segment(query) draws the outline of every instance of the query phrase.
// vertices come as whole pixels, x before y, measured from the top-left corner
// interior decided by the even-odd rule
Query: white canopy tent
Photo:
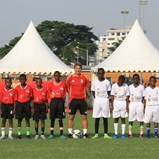
[[[147,38],[139,24],[137,20],[136,20],[130,32],[123,42],[122,43],[108,58],[98,65],[92,68],[93,71],[96,72],[98,68],[102,67],[103,69],[104,67],[105,71],[114,72],[159,72],[159,52],[150,42]]]
[[[15,74],[24,73],[29,74],[27,73],[34,74],[52,74],[57,70],[61,72],[63,74],[68,74],[72,72],[72,69],[70,68],[59,59],[48,47],[44,42],[38,33],[32,22],[31,21],[26,31],[22,37],[13,49],[1,60],[0,61],[0,73],[6,73]]]

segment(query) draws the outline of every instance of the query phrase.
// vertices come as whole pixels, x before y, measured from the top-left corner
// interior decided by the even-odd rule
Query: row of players
[[[88,137],[87,132],[87,113],[86,92],[86,88],[89,89],[89,80],[84,76],[81,73],[82,66],[80,64],[76,64],[74,68],[75,68],[75,73],[68,78],[66,83],[60,80],[60,72],[55,70],[54,76],[55,80],[51,83],[50,87],[46,89],[46,88],[42,86],[42,82],[41,78],[36,80],[36,87],[32,89],[26,82],[26,74],[21,74],[19,78],[20,84],[14,90],[12,87],[12,82],[10,78],[5,78],[5,87],[0,92],[0,108],[2,120],[1,129],[1,139],[5,139],[5,129],[7,118],[9,123],[9,129],[8,138],[13,139],[12,133],[13,129],[13,120],[14,114],[17,121],[18,134],[17,138],[21,139],[22,137],[21,129],[22,123],[23,118],[25,118],[26,124],[26,137],[30,139],[30,119],[33,114],[33,118],[35,121],[35,133],[36,131],[35,139],[38,139],[39,137],[38,129],[39,121],[41,121],[41,133],[40,138],[45,139],[44,131],[45,127],[45,121],[48,110],[48,105],[50,108],[50,120],[51,118],[50,127],[50,134],[49,139],[54,138],[54,129],[55,119],[58,119],[59,123],[60,134],[60,138],[63,139],[66,137],[63,134],[63,120],[62,120],[65,116],[65,107],[64,107],[66,92],[68,92],[70,99],[69,106],[70,108],[68,125],[69,131],[69,137],[72,137],[73,127],[73,123],[74,117],[78,108],[80,109],[81,115],[83,122],[83,129],[84,133],[83,137],[86,138]]]
[[[75,64],[75,73],[68,77],[66,84],[60,80],[60,74],[57,70],[54,74],[54,80],[49,88],[47,89],[42,86],[42,81],[40,78],[36,80],[36,87],[32,89],[29,85],[26,84],[26,74],[21,74],[19,78],[20,84],[14,90],[11,86],[12,82],[10,78],[5,78],[5,83],[6,87],[2,89],[0,93],[2,125],[1,126],[1,139],[5,139],[5,128],[7,118],[9,123],[9,129],[8,138],[12,140],[13,121],[14,113],[18,123],[17,125],[18,129],[18,138],[21,139],[21,127],[22,119],[25,118],[26,124],[26,136],[30,138],[30,119],[33,112],[33,118],[35,121],[35,139],[39,139],[38,129],[39,121],[41,121],[41,138],[45,139],[44,131],[46,115],[48,111],[48,105],[50,108],[50,134],[49,139],[54,139],[54,129],[55,119],[59,119],[60,139],[66,138],[63,134],[63,119],[65,116],[65,110],[64,106],[66,91],[68,91],[70,99],[69,100],[69,109],[68,132],[68,137],[72,138],[74,119],[77,109],[79,109],[82,119],[83,135],[83,139],[88,138],[87,128],[88,130],[87,112],[86,93],[89,88],[89,80],[83,75],[81,73],[82,66],[79,64]],[[132,133],[133,121],[138,120],[140,123],[140,137],[143,138],[144,126],[145,121],[147,128],[147,137],[150,137],[150,123],[154,121],[154,133],[155,137],[158,137],[159,109],[159,88],[155,86],[156,82],[156,78],[154,76],[150,77],[149,86],[145,89],[140,83],[140,79],[138,74],[133,74],[133,84],[129,86],[125,83],[125,78],[122,74],[118,79],[118,82],[112,85],[112,89],[110,82],[105,77],[105,72],[103,68],[99,68],[97,74],[97,79],[92,82],[91,91],[94,98],[93,111],[93,118],[95,118],[95,135],[91,138],[95,139],[98,138],[99,121],[101,117],[103,117],[104,133],[104,138],[109,139],[113,138],[108,135],[108,119],[110,116],[110,110],[112,109],[114,121],[114,127],[115,133],[114,138],[118,138],[118,121],[121,117],[122,125],[122,138],[126,138],[125,133],[125,129],[126,125],[125,120],[129,112],[129,136],[132,137]],[[112,104],[108,104],[110,100]]]
[[[99,122],[101,115],[105,121],[110,117],[110,110],[112,110],[114,121],[114,133],[115,131],[114,138],[117,139],[118,137],[118,124],[119,118],[121,118],[122,128],[122,133],[121,138],[126,139],[125,132],[126,122],[125,118],[129,116],[128,121],[129,119],[129,126],[128,130],[130,139],[133,137],[132,132],[133,122],[137,120],[140,124],[140,133],[139,137],[142,138],[144,131],[144,123],[146,123],[147,137],[150,138],[150,123],[154,121],[154,135],[156,139],[158,136],[159,111],[159,89],[156,85],[156,77],[152,76],[149,79],[149,86],[146,88],[140,84],[140,78],[138,74],[133,74],[133,83],[129,87],[125,82],[125,76],[120,75],[117,83],[114,83],[111,88],[110,82],[106,79],[104,77],[105,72],[103,68],[99,68],[97,73],[98,79],[93,82],[91,88],[92,93],[94,97],[93,114],[94,119],[95,117],[95,136],[91,137],[94,139],[99,137],[98,136]],[[104,124],[105,128],[104,129],[106,134],[107,132],[108,126]],[[110,100],[111,104],[108,104]],[[106,137],[110,139],[112,137]]]

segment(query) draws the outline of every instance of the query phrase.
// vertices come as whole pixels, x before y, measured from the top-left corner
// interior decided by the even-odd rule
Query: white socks
[[[68,132],[69,134],[73,134],[73,128],[68,128]]]
[[[122,124],[122,135],[125,134],[125,130],[126,124]]]
[[[118,133],[118,123],[114,123],[114,127],[115,135],[119,134]],[[125,134],[125,130],[126,124],[122,124],[122,134]]]
[[[9,132],[8,136],[12,136],[13,128],[9,128]]]
[[[83,134],[87,134],[87,129],[83,129]]]
[[[4,137],[5,137],[5,127],[2,127],[1,130],[1,136]],[[9,137],[12,136],[13,128],[9,128],[9,132],[8,135]]]
[[[119,134],[118,133],[118,123],[114,123],[114,127],[115,135]]]
[[[4,138],[5,136],[5,127],[2,127],[1,130],[1,134]]]

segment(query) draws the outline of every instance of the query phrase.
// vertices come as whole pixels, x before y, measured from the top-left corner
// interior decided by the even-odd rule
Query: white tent
[[[73,70],[70,68],[59,59],[48,47],[44,42],[38,33],[34,26],[32,22],[31,21],[26,31],[22,37],[16,45],[0,62],[0,73],[4,73],[17,74],[22,73],[41,74],[48,74],[52,73],[57,70],[61,72],[63,74],[68,74]]]
[[[139,24],[137,20],[136,20],[130,32],[123,42],[122,43],[108,58],[98,65],[92,68],[93,71],[96,72],[98,68],[102,67],[106,70],[104,71],[117,72],[159,72],[159,52],[150,42],[145,35]]]

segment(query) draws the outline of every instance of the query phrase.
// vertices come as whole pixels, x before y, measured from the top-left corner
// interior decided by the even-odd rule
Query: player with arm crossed
[[[128,109],[128,104],[129,90],[127,84],[125,84],[125,76],[121,75],[120,75],[118,79],[118,82],[112,85],[111,96],[111,102],[113,113],[114,123],[114,127],[115,133],[114,138],[117,139],[118,137],[118,124],[119,118],[121,118],[122,126],[122,139],[124,139],[126,138],[125,133],[126,122],[125,119],[127,117]]]
[[[5,139],[5,128],[7,119],[8,119],[9,127],[9,132],[8,137],[9,139],[13,139],[12,133],[13,129],[13,119],[15,111],[15,102],[17,99],[17,95],[16,90],[11,87],[12,83],[12,82],[11,78],[6,78],[5,81],[5,88],[2,89],[0,93],[0,107],[2,120],[1,129],[1,135],[0,139]]]
[[[45,126],[45,121],[48,109],[47,97],[47,92],[48,92],[46,88],[42,86],[42,80],[43,79],[39,78],[37,79],[36,80],[36,86],[33,90],[33,111],[34,113],[33,118],[35,121],[35,133],[36,131],[35,139],[38,139],[39,138],[38,129],[39,119],[41,122],[41,133],[40,137],[43,139],[46,139],[44,134]]]
[[[132,132],[133,122],[137,120],[139,123],[140,121],[140,138],[144,137],[143,136],[144,128],[144,108],[143,101],[144,97],[143,99],[144,91],[144,86],[140,84],[140,78],[138,74],[134,74],[133,77],[133,84],[129,86],[129,102],[130,100],[129,107],[129,137],[132,138],[133,136],[132,137]]]
[[[149,79],[149,86],[145,89],[144,96],[145,100],[144,98],[144,103],[146,108],[145,109],[145,118],[144,122],[146,123],[147,131],[147,137],[150,138],[150,123],[153,122],[154,124],[154,137],[157,138],[158,136],[158,131],[159,115],[159,89],[156,85],[156,83],[157,81],[155,76],[151,76]]]
[[[59,123],[60,135],[60,139],[65,139],[65,137],[63,133],[63,120],[61,119],[65,118],[65,106],[64,106],[66,94],[67,87],[66,89],[66,84],[62,81],[60,79],[61,76],[59,71],[55,71],[54,76],[55,81],[53,81],[49,90],[49,98],[51,99],[50,106],[50,117],[51,121],[50,126],[50,134],[49,139],[53,139],[54,137],[54,131],[55,119],[58,119]]]
[[[25,118],[26,124],[26,134],[27,138],[30,138],[30,119],[32,115],[31,108],[31,104],[33,97],[33,91],[31,87],[32,86],[29,86],[26,82],[27,78],[26,80],[26,76],[25,74],[21,74],[19,78],[20,82],[20,85],[19,85],[15,88],[17,92],[17,98],[16,107],[16,111],[15,116],[18,121],[18,134],[17,138],[21,139],[22,138],[21,133],[21,126],[23,118]]]
[[[110,82],[104,77],[105,72],[103,68],[99,68],[97,74],[98,79],[94,80],[91,87],[92,94],[94,98],[93,111],[93,118],[95,118],[95,135],[91,138],[94,139],[95,139],[99,137],[98,134],[100,118],[103,117],[104,134],[104,138],[107,139],[113,139],[109,136],[108,135],[108,119],[110,116],[109,98],[110,94],[111,88]]]

